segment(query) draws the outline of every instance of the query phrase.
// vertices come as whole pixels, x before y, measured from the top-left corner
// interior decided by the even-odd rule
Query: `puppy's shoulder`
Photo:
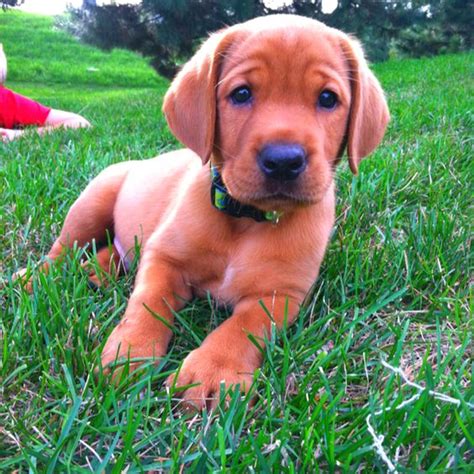
[[[129,173],[128,182],[140,189],[140,182],[144,181],[148,183],[155,182],[159,182],[163,183],[167,181],[171,185],[171,180],[177,182],[181,181],[182,177],[190,174],[194,176],[202,166],[202,161],[195,153],[188,149],[181,149],[159,155],[150,159],[135,161],[133,167]]]
[[[189,149],[185,148],[161,154],[155,157],[144,161],[148,162],[150,166],[158,166],[160,167],[169,165],[179,167],[193,167],[200,168],[202,165],[202,161],[196,153]]]

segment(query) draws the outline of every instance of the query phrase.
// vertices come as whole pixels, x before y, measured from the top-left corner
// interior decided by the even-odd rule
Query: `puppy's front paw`
[[[218,405],[221,385],[227,388],[234,387],[238,384],[243,392],[248,392],[252,384],[254,372],[259,366],[247,361],[241,360],[220,352],[201,347],[191,352],[185,359],[179,372],[170,376],[167,381],[168,386],[178,388],[176,393],[182,398],[185,408],[191,410],[213,409]],[[195,385],[180,392],[179,388],[184,386]]]
[[[103,368],[106,373],[113,373],[114,379],[118,376],[123,368],[124,364],[129,358],[130,361],[129,368],[131,372],[150,361],[157,363],[166,352],[166,345],[162,343],[153,337],[153,332],[149,331],[145,327],[131,323],[124,319],[114,330],[109,337],[102,352],[101,359],[101,363]]]

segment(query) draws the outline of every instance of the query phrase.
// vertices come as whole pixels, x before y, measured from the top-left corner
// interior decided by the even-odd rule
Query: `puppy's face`
[[[223,179],[231,195],[243,203],[254,205],[265,210],[312,204],[321,199],[331,183],[333,171],[343,143],[348,121],[351,93],[347,65],[338,42],[329,35],[319,34],[319,42],[314,39],[317,33],[302,27],[290,29],[282,27],[256,33],[236,42],[226,53],[219,76],[217,91],[217,129],[215,145]]]
[[[231,195],[242,203],[253,205],[263,210],[283,210],[317,203],[329,188],[335,166],[346,147],[351,170],[356,174],[360,160],[373,151],[382,139],[390,115],[379,83],[368,67],[359,44],[340,31],[328,27],[317,21],[292,15],[274,15],[255,19],[227,29],[211,36],[177,76],[166,95],[163,108],[170,127],[179,140],[198,154],[206,162],[210,157],[218,168]]]

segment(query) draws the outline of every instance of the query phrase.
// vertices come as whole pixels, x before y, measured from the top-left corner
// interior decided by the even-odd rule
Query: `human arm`
[[[49,132],[57,128],[63,127],[66,128],[79,128],[90,127],[91,125],[86,119],[79,115],[74,113],[55,109],[51,109],[44,123],[44,125],[33,129],[35,131],[41,135]],[[31,129],[16,129],[0,128],[0,139],[5,142],[13,140],[22,136],[26,132]]]
[[[70,128],[78,128],[89,127],[92,125],[86,119],[79,115],[75,113],[56,109],[51,109],[51,110],[47,117],[43,127],[39,127],[38,132],[41,128],[44,132],[59,127]]]
[[[72,128],[89,127],[90,123],[80,115],[70,112],[56,109],[52,109],[3,87],[0,87],[0,140],[5,141],[9,141],[22,136],[26,131],[21,127],[36,126],[35,130],[41,134],[46,133],[58,127]]]

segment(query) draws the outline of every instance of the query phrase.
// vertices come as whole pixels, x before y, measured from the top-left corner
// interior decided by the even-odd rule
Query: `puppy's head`
[[[260,18],[226,29],[211,36],[177,76],[166,95],[163,109],[171,129],[179,140],[198,154],[205,163],[211,157],[220,170],[224,181],[231,195],[242,203],[251,204],[263,210],[286,209],[300,205],[312,204],[320,200],[330,186],[335,166],[346,148],[351,170],[356,174],[360,160],[372,152],[382,139],[389,117],[387,106],[379,83],[368,67],[359,44],[343,33],[310,19],[289,15],[275,15]]]

